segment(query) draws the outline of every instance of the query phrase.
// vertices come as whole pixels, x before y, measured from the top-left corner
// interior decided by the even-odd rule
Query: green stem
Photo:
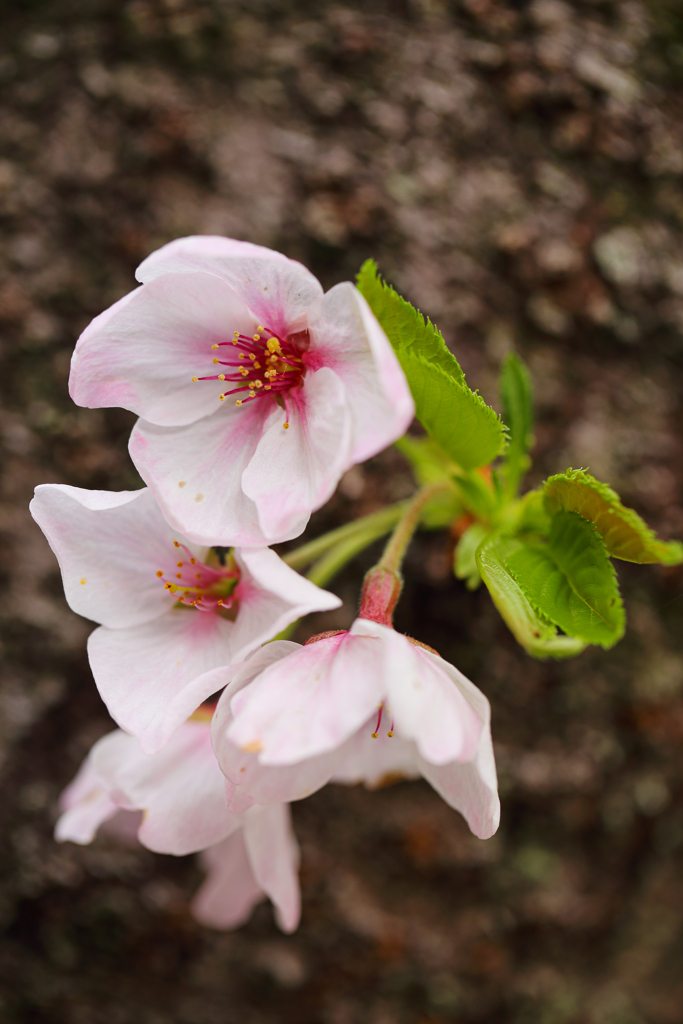
[[[282,556],[284,561],[292,568],[299,570],[318,560],[336,546],[352,542],[356,545],[352,554],[348,555],[347,561],[364,548],[390,531],[408,506],[409,501],[402,501],[360,518],[327,533]],[[342,561],[340,568],[346,563]]]
[[[404,511],[387,543],[383,553],[375,568],[386,570],[399,574],[405,553],[415,531],[419,525],[425,506],[440,492],[449,489],[449,485],[442,482],[437,482],[421,488],[405,506]]]

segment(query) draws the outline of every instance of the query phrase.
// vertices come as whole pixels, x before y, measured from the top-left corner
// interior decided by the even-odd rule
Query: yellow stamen
[[[181,569],[184,563],[182,561],[178,561],[177,563],[177,567]]]
[[[216,357],[214,357],[212,361],[213,364],[217,364],[219,363],[219,359]]]
[[[285,422],[283,425],[283,429],[289,429],[289,425],[290,426],[288,422]]]
[[[221,374],[217,377],[220,381],[224,381],[225,379],[225,374]]]
[[[211,349],[215,351],[216,350],[219,348],[218,344],[213,344],[211,347]]]
[[[157,577],[161,578],[163,575],[163,570],[162,572],[161,570],[156,572]]]
[[[192,382],[198,382],[198,378],[197,376],[193,376],[192,378]]]
[[[236,400],[235,404],[239,407],[240,406],[243,404],[242,401],[243,400]]]

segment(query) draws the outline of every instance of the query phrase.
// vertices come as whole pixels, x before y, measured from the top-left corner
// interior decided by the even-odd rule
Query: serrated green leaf
[[[603,540],[608,554],[612,557],[643,564],[648,563],[677,564],[683,561],[683,545],[675,541],[665,542],[660,540],[635,511],[623,506],[616,492],[584,471],[569,469],[564,473],[555,475],[547,480],[544,489],[545,504],[550,514],[562,510],[575,512],[593,523]]]
[[[469,389],[459,364],[447,347],[441,334],[422,314],[379,278],[375,261],[368,260],[362,266],[357,279],[358,287],[390,340],[405,373],[415,401],[417,417],[431,436],[444,450],[450,459],[467,471],[491,462],[503,451],[506,441],[506,432],[498,415],[478,394]]]
[[[357,276],[357,285],[396,350],[413,347],[419,354],[441,368],[450,377],[466,387],[465,376],[455,356],[449,350],[439,330],[414,307],[380,278],[375,260],[368,259],[363,264]]]
[[[505,474],[508,493],[514,495],[517,491],[519,481],[530,466],[530,459],[528,453],[533,444],[533,403],[531,378],[525,363],[514,353],[509,353],[503,364],[500,379],[500,391],[503,408],[503,419],[509,430],[509,443],[505,453]]]
[[[454,557],[454,572],[457,578],[465,581],[468,589],[473,590],[477,589],[481,582],[481,577],[476,560],[476,551],[490,532],[486,527],[479,523],[474,523],[465,530],[456,547]]]
[[[507,555],[506,564],[534,608],[569,635],[606,648],[611,647],[624,633],[625,617],[615,573],[600,536],[592,524],[576,513],[561,511],[553,519],[547,544],[527,544],[520,542],[518,548]]]
[[[476,552],[476,563],[482,578],[498,611],[519,643],[532,655],[539,658],[553,657],[558,658],[570,657],[580,653],[587,644],[575,637],[558,635],[556,626],[534,608],[507,565],[507,557],[520,546],[520,541],[496,534],[479,546]]]

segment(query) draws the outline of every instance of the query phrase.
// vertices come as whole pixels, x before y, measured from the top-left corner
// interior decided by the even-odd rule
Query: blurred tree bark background
[[[186,906],[202,875],[193,858],[165,858],[98,839],[91,847],[57,846],[52,837],[58,796],[95,740],[111,727],[89,673],[84,645],[90,626],[67,610],[54,558],[26,509],[35,484],[52,481],[112,490],[140,486],[125,451],[133,417],[121,410],[79,410],[67,398],[68,367],[75,339],[89,320],[134,286],[133,269],[151,250],[179,235],[217,232],[277,248],[307,264],[327,286],[352,277],[366,256],[441,328],[474,385],[495,405],[497,368],[508,349],[517,348],[532,369],[537,405],[534,482],[569,465],[586,467],[611,483],[665,538],[683,535],[682,405],[683,354],[683,18],[678,0],[372,0],[334,3],[299,0],[8,0],[0,5],[0,303],[1,333],[0,494],[2,665],[0,676],[0,1018],[18,1024],[680,1024],[683,994],[683,570],[618,565],[629,618],[627,638],[611,653],[593,649],[567,664],[533,662],[517,647],[483,591],[470,596],[452,576],[448,539],[423,533],[414,545],[397,626],[433,646],[460,667],[491,698],[503,807],[502,830],[485,844],[423,783],[403,783],[376,793],[331,786],[293,809],[303,853],[304,916],[298,934],[282,938],[265,903],[237,934],[210,933],[193,923]],[[409,494],[413,483],[403,457],[391,450],[345,476],[333,501],[312,520],[312,534]],[[370,553],[338,578],[342,612],[307,623],[298,636],[349,624]]]

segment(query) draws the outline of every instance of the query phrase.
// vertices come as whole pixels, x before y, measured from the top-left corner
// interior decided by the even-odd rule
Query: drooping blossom
[[[462,673],[436,654],[386,626],[366,619],[357,619],[349,630],[322,637],[303,646],[277,641],[256,652],[233,676],[219,701],[212,725],[213,746],[228,781],[229,806],[238,811],[256,803],[266,804],[305,797],[331,780],[377,784],[389,775],[423,776],[450,805],[462,813],[475,835],[486,839],[498,829],[499,803],[490,728],[490,706],[485,696]]]
[[[40,485],[29,508],[45,534],[60,564],[67,600],[74,611],[101,624],[89,637],[88,654],[98,689],[116,723],[139,738],[145,752],[158,750],[203,701],[218,689],[213,674],[218,667],[240,662],[252,651],[300,617],[312,611],[339,607],[340,600],[294,572],[270,549],[237,549],[230,553],[198,547],[167,524],[149,489],[117,493],[87,490],[64,485]]]
[[[293,834],[288,804],[253,807],[241,816],[228,811],[225,798],[225,780],[218,767],[210,742],[210,714],[202,710],[181,726],[163,750],[153,755],[144,754],[137,740],[118,729],[97,741],[77,775],[60,798],[63,812],[56,825],[55,838],[87,845],[102,825],[109,821],[109,832],[128,834],[135,825],[139,842],[155,852],[179,855],[200,851],[208,877],[193,900],[192,911],[201,923],[218,928],[235,928],[248,918],[255,904],[267,896],[273,901],[279,926],[288,933],[296,928],[301,913],[298,875],[299,850]]]
[[[259,545],[294,538],[302,532],[311,513],[328,501],[344,471],[382,450],[404,433],[415,411],[407,383],[388,340],[363,297],[350,282],[338,284],[325,294],[316,278],[300,264],[266,248],[217,236],[195,236],[174,241],[149,256],[136,271],[141,286],[95,319],[80,336],[71,365],[70,391],[75,403],[89,407],[123,406],[141,417],[131,436],[130,454],[171,524],[196,543]]]

